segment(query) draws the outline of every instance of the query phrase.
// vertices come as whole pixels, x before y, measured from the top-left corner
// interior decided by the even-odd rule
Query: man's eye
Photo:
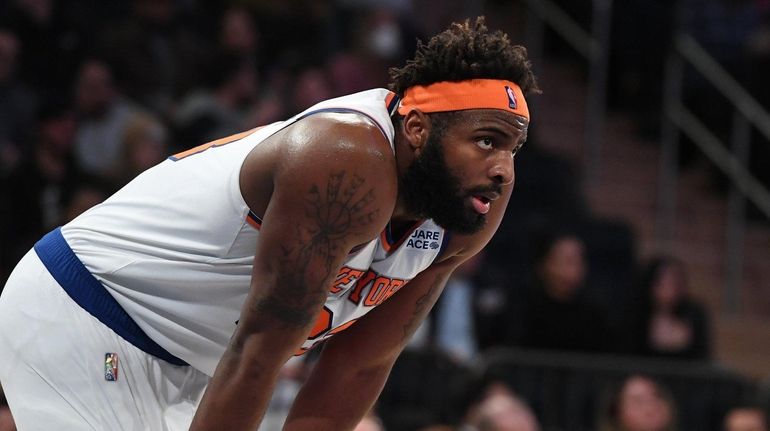
[[[512,152],[513,156],[516,156],[519,151],[520,151],[523,146],[523,142],[522,142],[515,147]]]
[[[493,145],[492,139],[488,137],[484,137],[484,138],[479,139],[475,142],[479,147],[486,150],[486,149],[490,149],[494,146]]]

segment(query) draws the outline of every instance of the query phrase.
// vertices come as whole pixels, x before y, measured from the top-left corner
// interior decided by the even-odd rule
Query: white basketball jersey
[[[252,213],[242,197],[239,185],[240,170],[245,158],[254,147],[279,130],[309,115],[320,112],[353,112],[368,117],[376,123],[393,147],[394,132],[387,104],[394,104],[395,94],[383,89],[375,89],[322,102],[288,120],[198,147],[170,158],[145,172],[100,205],[96,206],[62,228],[62,235],[76,255],[149,337],[172,354],[208,374],[212,374],[236,327],[243,303],[249,290],[253,259],[259,243],[260,216]],[[330,288],[325,305],[300,353],[348,327],[370,310],[407,285],[408,281],[429,266],[439,254],[445,241],[445,232],[432,221],[419,222],[404,238],[390,238],[388,229],[378,238],[350,254]]]

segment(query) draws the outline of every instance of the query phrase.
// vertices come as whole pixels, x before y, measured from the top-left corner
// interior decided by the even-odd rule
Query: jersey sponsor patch
[[[440,231],[424,229],[416,229],[409,237],[406,243],[406,248],[426,250],[437,250],[440,246]]]
[[[115,353],[105,353],[104,372],[105,380],[115,382],[118,378],[118,355]]]

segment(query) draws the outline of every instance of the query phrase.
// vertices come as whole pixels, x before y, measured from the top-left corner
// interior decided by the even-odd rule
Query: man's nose
[[[501,185],[508,185],[512,183],[514,178],[514,160],[512,152],[500,151],[495,157],[489,171],[489,177],[493,179],[497,183]]]

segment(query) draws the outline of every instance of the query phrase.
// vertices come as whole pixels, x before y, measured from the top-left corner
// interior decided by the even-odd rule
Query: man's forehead
[[[497,109],[475,109],[464,111],[458,111],[462,119],[468,122],[480,125],[486,123],[492,123],[504,127],[509,127],[514,129],[519,132],[526,133],[529,125],[528,119],[520,115]]]

